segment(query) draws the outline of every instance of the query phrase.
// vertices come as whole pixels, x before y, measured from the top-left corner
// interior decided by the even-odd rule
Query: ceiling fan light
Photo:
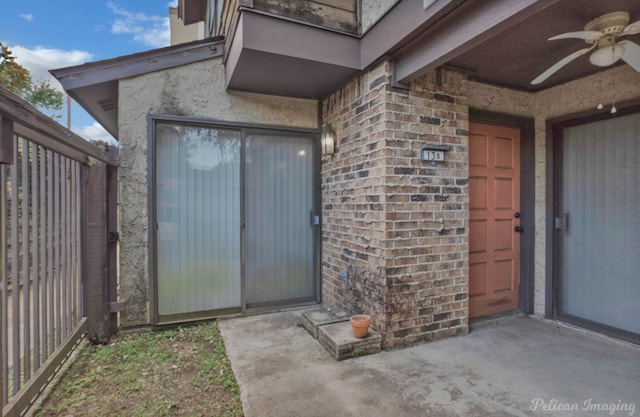
[[[623,46],[618,44],[614,44],[614,45],[602,47],[593,52],[590,56],[590,62],[594,65],[602,67],[610,66],[620,59],[624,53],[625,50]]]

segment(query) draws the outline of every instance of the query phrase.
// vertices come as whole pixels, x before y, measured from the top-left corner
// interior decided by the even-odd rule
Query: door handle
[[[514,229],[515,232],[519,233],[523,233],[523,227],[521,226],[515,226]]]
[[[519,212],[515,212],[514,214],[514,218],[519,218],[521,217],[521,213]]]
[[[561,230],[565,232],[568,232],[569,228],[569,213],[564,213],[559,217],[555,217],[554,220],[554,228],[557,229]]]
[[[313,211],[310,211],[309,218],[310,216],[310,225],[313,226],[319,226],[320,224],[320,216],[316,214],[315,215]]]

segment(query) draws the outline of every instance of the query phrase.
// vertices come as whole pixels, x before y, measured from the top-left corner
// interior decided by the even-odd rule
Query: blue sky
[[[36,0],[32,1],[5,1],[0,12],[0,41],[12,50],[19,63],[30,71],[34,80],[50,80],[48,69],[77,65],[87,62],[111,58],[169,45],[169,7],[176,4],[178,0],[128,0],[124,1],[80,0],[47,1]],[[72,130],[86,138],[106,140],[110,137],[75,101],[72,106]],[[66,123],[66,109],[62,114],[61,122]],[[52,81],[58,88],[59,83]]]

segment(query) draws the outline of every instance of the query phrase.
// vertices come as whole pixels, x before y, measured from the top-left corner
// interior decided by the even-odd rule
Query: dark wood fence
[[[0,396],[3,416],[20,416],[30,406],[70,353],[84,336],[99,342],[106,341],[117,327],[115,311],[117,228],[117,206],[116,182],[118,159],[117,147],[103,149],[81,138],[43,114],[4,88],[0,87],[0,241],[0,342]]]

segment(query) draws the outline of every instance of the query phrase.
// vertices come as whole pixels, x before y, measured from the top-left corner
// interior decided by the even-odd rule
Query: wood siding
[[[237,24],[239,7],[251,8],[258,11],[324,27],[354,33],[359,32],[357,0],[284,0],[231,0],[224,2],[218,34],[230,38],[229,33]]]

